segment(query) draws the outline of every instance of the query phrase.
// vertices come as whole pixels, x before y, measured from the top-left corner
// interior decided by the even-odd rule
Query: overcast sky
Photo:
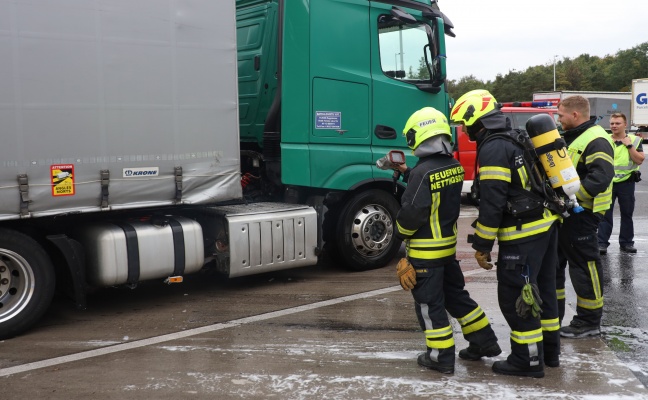
[[[497,74],[506,75],[510,70],[523,71],[530,66],[543,65],[553,65],[554,55],[558,61],[565,57],[574,58],[585,53],[594,56],[614,55],[617,51],[629,49],[648,40],[648,0],[543,0],[539,1],[515,0],[438,0],[439,7],[454,24],[455,39],[446,35],[448,79],[458,80],[465,76],[472,75],[483,81],[494,80]]]

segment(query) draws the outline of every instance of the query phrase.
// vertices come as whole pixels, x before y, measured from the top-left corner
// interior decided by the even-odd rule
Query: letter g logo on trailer
[[[636,100],[637,104],[642,105],[648,105],[648,98],[646,93],[639,93],[636,98]]]

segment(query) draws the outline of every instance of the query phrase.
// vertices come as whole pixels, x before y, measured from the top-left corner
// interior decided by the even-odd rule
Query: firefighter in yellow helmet
[[[419,159],[413,168],[402,167],[408,184],[401,200],[402,207],[397,216],[397,235],[406,241],[408,256],[400,261],[397,268],[401,284],[405,290],[412,290],[417,318],[425,335],[427,351],[418,356],[418,365],[444,373],[454,373],[455,345],[452,328],[445,310],[460,323],[464,337],[469,343],[469,347],[458,352],[460,357],[476,360],[484,356],[495,356],[501,353],[496,336],[484,312],[464,288],[464,277],[456,258],[457,224],[460,208],[460,200],[464,171],[462,167],[452,156],[452,149],[450,128],[445,115],[430,106],[417,111],[408,119],[403,132],[408,145]]]
[[[498,299],[501,310],[510,327],[511,354],[503,361],[496,361],[492,367],[494,372],[508,375],[544,377],[544,365],[552,367],[559,366],[560,344],[558,310],[556,294],[557,240],[557,216],[539,202],[528,202],[531,191],[529,177],[532,173],[529,161],[524,156],[524,149],[515,142],[523,132],[513,130],[510,119],[501,112],[495,99],[487,90],[473,90],[459,97],[451,112],[451,122],[462,125],[472,141],[477,141],[477,161],[479,170],[473,189],[479,197],[479,215],[474,224],[475,234],[471,236],[475,257],[482,268],[492,269],[491,254],[496,238],[499,248],[497,261]],[[524,307],[524,289],[533,289],[536,309]]]

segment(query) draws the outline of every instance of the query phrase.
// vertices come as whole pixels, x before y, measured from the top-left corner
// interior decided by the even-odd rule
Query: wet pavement
[[[40,325],[23,336],[0,342],[0,392],[2,398],[95,399],[200,399],[204,398],[359,399],[395,398],[504,399],[648,399],[648,391],[637,377],[648,372],[648,361],[637,359],[633,341],[645,344],[644,305],[646,301],[645,231],[642,227],[638,255],[620,255],[609,249],[604,337],[562,341],[561,367],[547,369],[543,379],[513,377],[494,374],[490,368],[494,360],[503,360],[509,352],[509,330],[497,306],[495,272],[478,269],[468,244],[460,243],[458,256],[466,273],[467,288],[490,318],[505,353],[495,358],[474,362],[457,359],[455,374],[445,375],[418,367],[415,356],[426,347],[417,323],[411,294],[400,289],[395,278],[395,261],[387,268],[353,274],[325,265],[224,281],[208,274],[189,277],[184,285],[169,286],[154,282],[134,290],[116,289],[98,291],[89,298],[89,310],[80,313],[59,298]],[[459,226],[459,236],[464,238],[476,213],[473,207],[463,206]],[[466,346],[457,323],[453,323],[458,350]],[[568,290],[568,303],[574,304],[574,294]],[[574,310],[568,306],[567,321]]]
[[[635,374],[642,383],[648,387],[648,321],[646,317],[648,313],[648,245],[645,239],[648,228],[648,219],[639,216],[635,220],[635,229],[639,228],[636,243],[638,254],[628,254],[620,251],[617,244],[613,243],[608,250],[608,254],[601,257],[604,268],[604,276],[603,280],[605,305],[602,323],[602,330],[604,341],[615,353]]]

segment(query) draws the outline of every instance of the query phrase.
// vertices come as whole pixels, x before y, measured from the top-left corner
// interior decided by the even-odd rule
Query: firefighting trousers
[[[499,306],[511,330],[510,338],[511,353],[508,357],[508,362],[516,367],[525,368],[543,365],[545,355],[554,358],[560,354],[560,346],[558,305],[556,295],[557,235],[557,223],[550,230],[540,235],[535,236],[536,240],[514,245],[499,245],[497,268]],[[521,294],[522,288],[526,283],[537,284],[542,302],[540,316],[527,315],[523,317],[516,312],[516,301]]]
[[[464,277],[457,259],[442,266],[426,267],[424,262],[411,258],[410,261],[417,272],[417,283],[412,292],[415,303],[415,310],[420,325],[425,335],[427,351],[432,360],[443,365],[454,365],[455,359],[455,346],[452,327],[448,318],[448,313],[460,323],[464,338],[470,343],[482,347],[486,347],[496,343],[497,338],[484,312],[464,288],[465,284]]]
[[[600,326],[603,307],[603,282],[602,267],[598,248],[597,229],[601,216],[588,210],[566,217],[559,231],[559,260],[556,286],[559,303],[559,315],[561,323],[565,312],[565,296],[566,266],[569,265],[569,275],[577,297],[577,308],[574,320],[589,326]]]

